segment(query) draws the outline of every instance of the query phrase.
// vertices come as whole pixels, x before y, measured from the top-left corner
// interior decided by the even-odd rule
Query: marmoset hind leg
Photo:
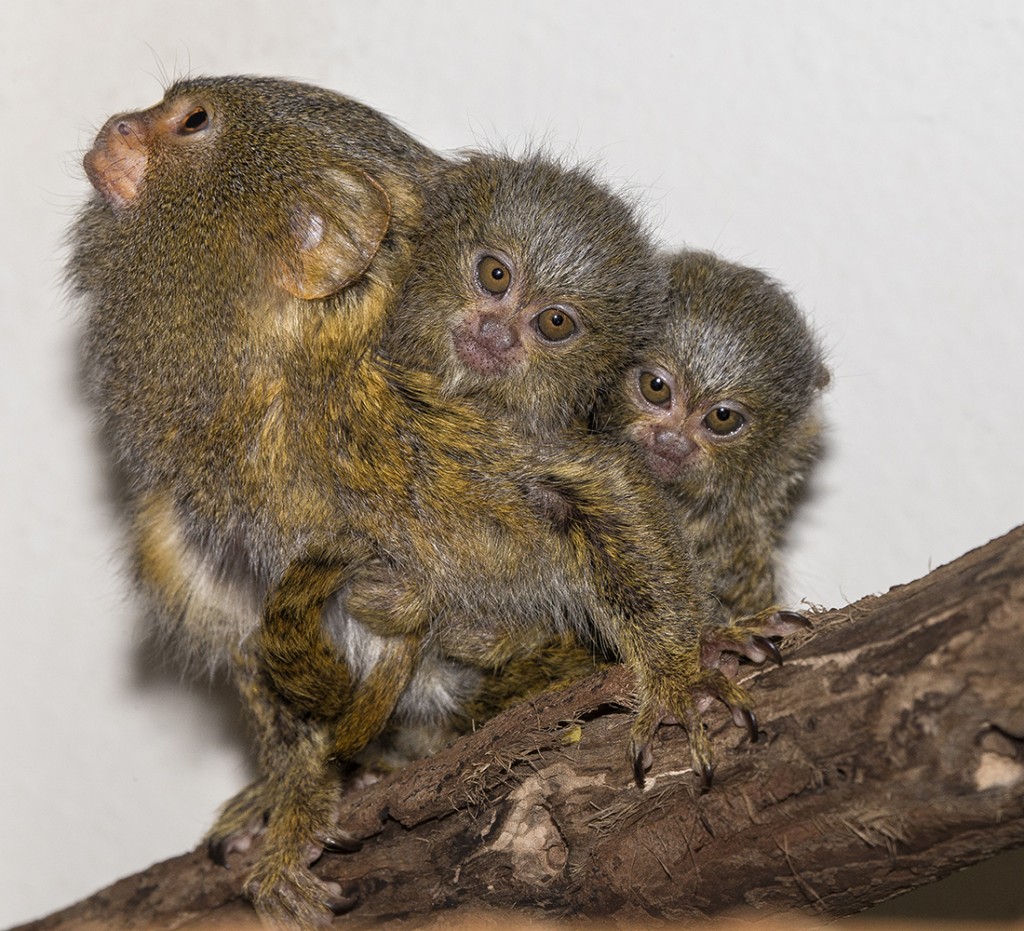
[[[337,830],[337,808],[341,789],[340,772],[330,759],[331,728],[329,723],[307,716],[279,698],[251,653],[238,653],[232,666],[240,693],[256,732],[262,778],[231,799],[206,839],[212,857],[223,864],[231,852],[248,848],[257,835],[263,834],[257,862],[246,880],[246,890],[261,915],[284,924],[295,923],[304,927],[325,924],[333,914],[348,909],[353,903],[335,884],[322,882],[309,869],[326,848],[350,848],[350,844]]]
[[[323,607],[348,572],[344,564],[321,558],[295,561],[268,597],[256,653],[238,657],[236,672],[240,691],[256,727],[264,779],[245,790],[229,803],[207,840],[214,858],[223,860],[232,849],[244,849],[258,832],[264,833],[259,859],[246,881],[246,889],[259,913],[279,922],[322,923],[355,903],[335,886],[320,881],[308,868],[325,849],[352,849],[353,844],[337,821],[337,805],[342,787],[337,763],[350,760],[384,730],[395,704],[411,677],[418,658],[418,641],[407,637],[389,638],[368,675],[358,681],[340,651],[323,633]]]

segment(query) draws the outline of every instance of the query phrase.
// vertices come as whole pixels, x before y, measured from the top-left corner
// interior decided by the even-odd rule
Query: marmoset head
[[[613,428],[622,431],[641,448],[653,473],[664,482],[693,496],[733,494],[745,485],[760,486],[765,480],[786,483],[816,455],[819,446],[818,395],[830,379],[818,341],[794,301],[775,281],[756,269],[733,264],[706,252],[682,251],[669,258],[671,281],[668,303],[672,317],[656,348],[630,370],[616,403]]]
[[[475,399],[492,417],[511,418],[521,429],[543,436],[587,416],[600,395],[660,329],[664,318],[665,271],[634,209],[581,168],[570,168],[537,155],[520,160],[498,155],[473,154],[445,169],[431,194],[426,226],[406,296],[390,334],[403,358],[440,372],[447,391]]]

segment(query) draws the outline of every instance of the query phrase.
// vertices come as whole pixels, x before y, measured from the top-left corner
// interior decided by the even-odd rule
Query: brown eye
[[[558,342],[566,340],[576,332],[576,324],[574,319],[563,309],[556,307],[544,309],[535,319],[535,325],[542,336],[549,341]]]
[[[200,106],[196,108],[185,117],[179,125],[178,130],[179,134],[186,135],[198,132],[206,128],[209,124],[209,117],[206,109]]]
[[[507,291],[511,283],[511,274],[507,266],[493,256],[484,256],[478,264],[477,269],[478,280],[483,288],[491,294],[500,295]]]
[[[648,402],[660,406],[666,405],[671,401],[672,393],[671,388],[666,380],[652,372],[644,372],[640,374],[639,382],[641,394]]]
[[[712,410],[704,419],[705,426],[713,433],[719,436],[726,436],[736,432],[745,424],[745,417],[736,410],[726,407],[719,407]]]

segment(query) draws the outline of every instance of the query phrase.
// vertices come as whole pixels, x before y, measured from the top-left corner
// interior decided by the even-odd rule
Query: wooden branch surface
[[[845,916],[1024,842],[1024,694],[1020,672],[1024,646],[1024,526],[915,582],[813,617],[814,631],[786,642],[784,667],[753,670],[745,675],[757,702],[762,739],[753,744],[720,707],[707,715],[717,762],[714,787],[702,795],[688,766],[687,744],[678,728],[664,728],[645,790],[635,788],[625,752],[629,728],[630,676],[620,667],[509,710],[472,735],[346,799],[341,821],[367,841],[358,853],[325,855],[315,869],[360,895],[360,904],[336,923],[356,927],[446,910],[449,919],[472,907],[515,908],[520,915],[702,919],[748,905],[763,916],[800,908],[825,916]],[[238,892],[250,860],[241,856],[225,871],[198,850],[118,882],[84,902],[22,928],[35,930],[214,928],[252,916]]]

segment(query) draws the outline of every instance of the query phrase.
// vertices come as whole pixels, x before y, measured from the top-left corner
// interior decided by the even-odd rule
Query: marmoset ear
[[[292,210],[291,229],[294,249],[282,258],[276,282],[288,292],[300,298],[309,300],[327,297],[340,291],[360,278],[370,265],[389,227],[392,212],[390,200],[381,186],[362,169],[350,168],[327,171],[310,190],[305,192]]]

